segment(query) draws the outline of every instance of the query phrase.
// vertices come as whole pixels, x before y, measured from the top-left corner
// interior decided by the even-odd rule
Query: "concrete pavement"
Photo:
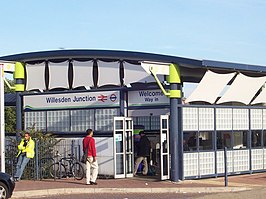
[[[63,179],[57,180],[49,179],[40,181],[26,180],[22,180],[16,183],[16,186],[12,198],[24,198],[37,197],[61,194],[102,193],[207,193],[230,192],[244,191],[259,187],[266,187],[266,173],[262,173],[258,174],[252,174],[233,176],[229,176],[228,188],[224,186],[224,177],[215,178],[192,180],[187,180],[176,183],[169,181],[160,181],[150,177],[138,177],[123,179],[98,179],[97,181],[98,185],[85,185],[85,179],[80,181],[72,179]]]

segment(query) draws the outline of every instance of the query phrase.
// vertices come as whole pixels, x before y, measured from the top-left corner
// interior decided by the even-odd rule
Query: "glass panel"
[[[246,131],[240,131],[238,132],[233,132],[234,139],[233,140],[233,149],[237,149],[248,148],[247,143],[247,136],[248,132]]]
[[[130,120],[126,120],[126,129],[128,130],[132,130],[132,122],[134,121]]]
[[[94,129],[94,110],[71,110],[71,131],[82,132],[87,131],[85,130],[89,128]]]
[[[95,130],[100,131],[112,131],[113,129],[113,120],[114,116],[118,116],[119,112],[119,109],[96,109],[95,114]]]
[[[145,130],[159,130],[160,128],[160,116],[140,116],[138,117],[133,117],[134,126],[135,125],[143,125]]]
[[[68,110],[63,110],[61,111],[48,111],[47,114],[47,131],[62,131],[69,132],[70,130],[70,111]]]
[[[127,172],[128,173],[133,173],[133,169],[132,158],[132,154],[128,154],[126,157]]]
[[[166,119],[162,119],[162,127],[163,129],[167,129],[168,127],[168,120]]]
[[[262,145],[261,139],[262,137],[262,133],[261,129],[260,131],[254,131],[253,129],[251,138],[252,140],[251,144],[253,148],[257,147],[261,147]]]
[[[197,149],[197,133],[195,132],[184,132],[183,139],[183,147],[184,151],[196,151]]]
[[[126,133],[126,152],[132,152],[133,151],[132,146],[132,133],[133,132],[129,131],[124,132]]]
[[[199,132],[199,150],[212,150],[213,148],[213,132]]]
[[[168,160],[167,155],[163,155],[163,175],[168,175]]]
[[[156,130],[160,129],[160,116],[151,116],[150,119],[150,130]]]
[[[232,132],[217,132],[217,149],[224,149],[224,147],[228,147],[226,148],[230,149],[232,148],[231,143],[232,138],[231,133]]]
[[[46,131],[46,111],[39,111],[37,112],[25,112],[25,129],[33,128],[33,126],[35,130],[39,130]]]
[[[266,147],[266,131],[263,131],[263,146]]]
[[[168,151],[167,138],[168,140],[167,136],[167,132],[166,134],[167,131],[162,131],[162,148],[163,146],[162,150],[163,148],[163,153],[167,153]]]
[[[116,132],[115,136],[116,146],[116,153],[123,153],[124,149],[123,148],[123,132]]]
[[[123,159],[124,155],[122,154],[116,154],[116,174],[124,174],[124,166],[123,161],[124,163]]]
[[[122,120],[119,120],[115,121],[115,130],[119,130],[123,129],[123,127],[124,121]]]

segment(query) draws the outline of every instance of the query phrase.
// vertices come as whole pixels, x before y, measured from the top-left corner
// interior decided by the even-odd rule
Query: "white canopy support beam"
[[[1,172],[5,172],[5,132],[4,107],[4,71],[13,72],[14,72],[15,68],[15,63],[11,62],[0,62],[0,155],[1,163],[0,161],[1,167]]]

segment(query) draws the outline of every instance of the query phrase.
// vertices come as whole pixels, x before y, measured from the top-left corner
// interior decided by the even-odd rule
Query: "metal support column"
[[[170,137],[170,142],[171,168],[170,179],[175,182],[177,182],[183,179],[183,141],[181,127],[182,123],[181,118],[181,108],[178,107],[178,104],[181,104],[181,99],[180,101],[181,96],[180,85],[181,82],[180,77],[180,72],[178,66],[175,64],[170,64],[170,70],[168,82],[170,83]]]
[[[22,130],[22,101],[21,94],[24,90],[24,80],[25,76],[24,67],[22,63],[18,62],[16,62],[15,67],[15,71],[14,75],[15,81],[16,99],[16,134],[16,138],[17,142],[19,142],[21,138],[21,136],[20,134]]]

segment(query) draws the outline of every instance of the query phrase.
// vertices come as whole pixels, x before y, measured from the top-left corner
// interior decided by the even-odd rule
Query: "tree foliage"
[[[37,166],[39,171],[39,177],[40,175],[44,176],[44,172],[47,172],[47,168],[53,163],[52,159],[55,153],[54,150],[54,146],[59,143],[62,139],[56,139],[56,137],[50,133],[46,133],[39,131],[34,130],[34,127],[33,127],[21,133],[21,137],[23,136],[25,132],[29,132],[31,136],[31,137],[35,142],[35,157],[32,159],[30,161],[26,167],[23,173],[23,178],[30,179],[36,179],[37,173],[37,168],[36,170]],[[16,165],[16,158],[18,151],[17,147],[19,143],[19,142],[16,141],[16,137],[8,137],[7,139],[6,154],[6,163],[7,173],[12,174],[10,175],[14,174]]]
[[[5,82],[4,87],[4,92],[7,93],[15,93],[15,90],[14,89],[10,89],[6,84]],[[11,86],[13,87],[15,84],[15,80],[6,79],[7,81],[10,85]]]

